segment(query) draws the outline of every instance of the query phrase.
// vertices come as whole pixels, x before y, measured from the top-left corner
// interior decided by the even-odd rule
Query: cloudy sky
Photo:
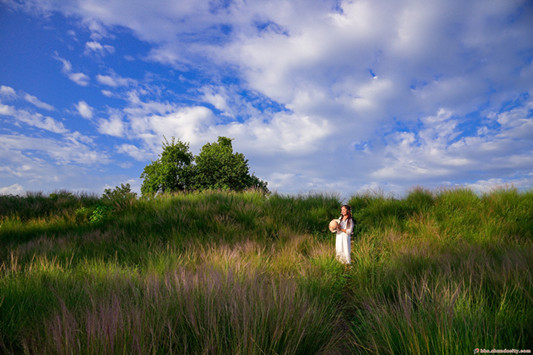
[[[0,194],[63,190],[103,193],[103,189],[129,182],[138,192],[142,169],[160,154],[163,137],[176,137],[189,143],[195,155],[205,143],[216,141],[218,135],[233,138],[234,150],[248,157],[251,172],[268,182],[270,190],[286,193],[330,192],[346,196],[371,189],[400,195],[419,185],[430,189],[465,186],[481,191],[504,185],[525,189],[533,188],[533,2],[526,0],[445,0],[425,1],[403,0],[357,0],[353,1],[255,0],[0,0]]]

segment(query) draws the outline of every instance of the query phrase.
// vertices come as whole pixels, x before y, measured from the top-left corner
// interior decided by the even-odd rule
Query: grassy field
[[[315,354],[472,354],[475,349],[533,349],[533,191],[499,190],[480,196],[466,189],[435,191],[415,189],[401,200],[372,193],[354,196],[350,200],[358,224],[352,247],[353,266],[347,270],[334,259],[334,235],[327,231],[328,220],[338,217],[341,202],[337,196],[264,196],[259,193],[209,192],[163,196],[153,199],[117,198],[112,199],[58,192],[47,197],[35,192],[25,197],[0,196],[0,353],[77,354]]]

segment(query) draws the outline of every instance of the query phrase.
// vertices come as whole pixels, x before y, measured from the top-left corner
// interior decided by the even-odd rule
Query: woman
[[[348,205],[343,205],[341,208],[341,216],[339,219],[339,225],[337,229],[336,238],[336,258],[342,263],[347,265],[351,265],[350,248],[350,237],[353,231],[354,227],[354,223],[351,212],[351,207]]]

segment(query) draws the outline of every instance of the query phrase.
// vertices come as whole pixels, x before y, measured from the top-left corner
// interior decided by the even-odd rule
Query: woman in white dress
[[[351,207],[348,205],[343,205],[341,208],[341,215],[339,219],[339,224],[337,229],[336,238],[336,258],[342,263],[346,265],[351,265],[351,260],[350,254],[351,252],[350,237],[353,232],[354,228],[354,221],[352,217],[351,211]]]

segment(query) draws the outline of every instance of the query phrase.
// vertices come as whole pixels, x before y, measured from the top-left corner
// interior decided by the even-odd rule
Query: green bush
[[[129,183],[125,184],[121,184],[120,186],[116,186],[113,190],[109,189],[105,189],[102,198],[102,203],[103,203],[112,207],[116,210],[121,210],[127,207],[132,205],[136,199],[137,194],[131,191],[131,187]]]
[[[97,205],[92,212],[89,218],[89,220],[91,224],[97,224],[101,223],[106,220],[108,220],[111,216],[113,209],[112,207],[105,205]]]
[[[87,207],[81,207],[75,211],[75,219],[77,223],[85,223],[89,222],[89,219],[93,211],[93,210]]]

